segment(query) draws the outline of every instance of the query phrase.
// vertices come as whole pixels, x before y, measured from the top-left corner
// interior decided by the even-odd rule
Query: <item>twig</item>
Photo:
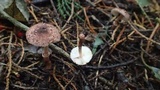
[[[43,80],[42,77],[38,76],[35,74],[29,71],[28,72],[28,68],[22,67],[18,65],[12,61],[13,66],[19,69],[28,73],[37,78],[41,80]]]
[[[23,43],[22,39],[20,39],[22,51],[21,52],[21,56],[17,64],[20,64],[21,60],[22,61],[24,54],[24,50]]]
[[[143,56],[144,56],[144,52],[146,51],[142,48],[142,45],[141,45],[141,59],[144,65],[150,69],[151,69],[150,66],[145,62],[145,60]],[[143,44],[143,43],[142,43]]]
[[[126,27],[124,26],[122,30],[121,29],[120,33],[117,38],[116,41],[113,46],[110,52],[110,55],[119,43],[120,39],[123,34],[124,31]]]
[[[9,45],[10,43],[0,43],[0,47],[2,45]],[[12,45],[17,46],[19,46],[17,44],[13,44],[12,42]]]
[[[139,6],[145,16],[149,22],[152,27],[153,25],[149,17],[146,12],[145,12],[143,8],[137,0],[135,0]]]
[[[9,38],[9,36],[5,37],[4,37],[0,39],[0,42],[4,40]],[[2,44],[1,42],[0,46]]]
[[[10,76],[12,68],[12,59],[11,48],[12,38],[13,34],[14,33],[10,32],[10,36],[9,43],[10,43],[7,50],[8,52],[8,73],[6,77],[6,86],[5,90],[9,90],[10,78]]]
[[[28,8],[29,11],[32,15],[36,22],[40,22],[39,21],[36,16],[35,14],[32,6],[29,7],[31,8]]]
[[[60,54],[61,54],[65,57],[69,59],[70,59],[70,57],[68,53],[59,47],[53,44],[50,44],[50,48],[53,50],[54,50]]]
[[[62,63],[67,66],[67,67],[71,69],[71,71],[73,71],[74,73],[75,69],[74,65],[70,63],[67,61],[66,61],[60,57],[58,57],[55,55],[54,57],[58,59],[58,62]]]
[[[20,89],[29,90],[38,90],[40,88],[36,87],[27,87],[14,84],[11,85]],[[42,89],[42,88],[41,87],[41,89]]]
[[[69,29],[73,27],[69,27],[67,28],[64,30],[63,30],[61,34],[62,34],[63,38],[67,40],[70,46],[71,44],[72,47],[76,47],[75,46],[72,42],[67,36],[68,35],[64,34],[65,32],[69,35],[73,35],[68,32],[65,31],[71,30]]]
[[[133,26],[129,20],[128,23],[134,31],[142,37],[146,39],[147,40],[148,40],[158,45],[160,45],[160,43],[155,41],[154,40],[147,37],[141,33],[136,29],[137,28]]]
[[[53,77],[57,83],[58,83],[62,90],[65,90],[65,88],[60,82],[57,78],[55,73],[56,67],[57,66],[54,66],[53,73],[53,75],[52,73]]]
[[[59,17],[59,13],[57,13],[57,10],[53,1],[54,0],[50,0],[50,2],[53,8],[53,10],[56,16],[57,21],[58,19],[58,25],[59,23],[61,27],[62,23],[62,22]]]
[[[159,28],[160,28],[159,24],[158,22],[155,28],[154,28],[149,38],[149,39],[153,39],[152,38],[155,34],[158,29]],[[147,43],[146,52],[148,52],[151,41],[148,41]]]
[[[100,57],[98,64],[98,68],[99,67],[105,54],[107,51],[108,50],[104,50],[101,56]],[[98,77],[97,79],[96,77],[95,82],[95,88],[97,88]],[[96,75],[97,77],[99,73],[99,70],[97,70]]]
[[[117,31],[120,26],[119,24],[117,27],[116,25],[116,27],[113,31],[111,38],[111,40],[114,40],[115,36],[115,35]]]
[[[57,27],[60,32],[62,31],[60,26],[58,24],[55,19],[51,20],[51,22]]]
[[[128,38],[129,40],[130,38],[135,32],[136,31],[132,31],[128,36],[123,38],[124,39],[118,40],[120,41],[116,44],[118,44],[122,42]],[[113,43],[113,45],[114,45],[114,44]]]
[[[84,13],[85,17],[86,20],[90,30],[90,32],[96,34],[96,33],[93,28],[92,28],[88,17],[86,12],[86,8],[83,8]]]
[[[107,66],[83,66],[83,68],[88,69],[101,70],[107,69],[114,68],[127,65],[134,62],[134,61],[138,59],[136,57],[136,59],[128,61],[123,63],[113,65]]]
[[[140,22],[140,20],[135,12],[133,14],[136,20],[139,24],[143,24]]]
[[[141,28],[141,29],[146,31],[146,28],[143,26],[139,24],[136,23],[138,22],[134,22],[133,24],[138,27]]]
[[[25,68],[29,68],[39,63],[39,61],[36,62],[31,64],[25,67]]]
[[[92,2],[90,1],[92,0],[86,0],[86,2],[87,2],[94,7],[97,6]]]
[[[75,77],[74,75],[69,81],[67,78],[63,77],[63,79],[68,83],[65,85],[65,89],[70,83],[71,85],[74,89],[75,90],[77,90],[76,86],[72,83],[74,82],[72,82]]]
[[[114,0],[112,0],[113,3],[118,9],[119,7]]]

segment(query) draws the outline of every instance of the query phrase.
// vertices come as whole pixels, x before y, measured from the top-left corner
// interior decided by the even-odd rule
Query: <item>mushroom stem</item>
[[[52,64],[51,63],[50,59],[49,58],[49,53],[48,46],[46,46],[45,48],[44,46],[44,51],[42,55],[45,63],[45,68],[47,69],[51,69]]]
[[[124,16],[120,15],[116,17],[116,21],[118,21],[122,19],[123,17]]]
[[[80,34],[79,37],[78,46],[79,54],[80,56],[78,57],[82,57],[82,45],[85,39],[85,35],[84,34]]]

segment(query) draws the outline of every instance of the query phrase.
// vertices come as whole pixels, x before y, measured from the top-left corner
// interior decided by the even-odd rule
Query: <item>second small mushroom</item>
[[[122,19],[124,21],[128,21],[130,19],[130,15],[128,14],[126,10],[118,8],[113,8],[111,11],[111,13],[115,16],[119,19]],[[118,16],[119,17],[117,17],[117,16]]]
[[[43,23],[40,23],[36,24],[30,27],[28,31],[27,29],[26,36],[26,38],[29,43],[36,46],[43,47],[44,49],[42,55],[44,59],[46,65],[46,69],[50,69],[52,64],[51,65],[51,61],[49,59],[49,52],[48,47],[50,43],[54,43],[60,41],[60,39],[61,37],[59,32],[57,28],[54,26],[50,24]]]
[[[93,55],[90,49],[86,46],[82,46],[83,43],[85,38],[84,34],[80,34],[79,37],[78,46],[72,49],[70,55],[70,59],[71,57],[72,61],[78,65],[84,65],[88,63],[92,58]]]

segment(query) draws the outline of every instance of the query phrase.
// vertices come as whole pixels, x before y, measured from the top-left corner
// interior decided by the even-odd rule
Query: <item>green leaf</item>
[[[157,17],[156,20],[159,24],[160,22],[160,18]]]
[[[12,1],[11,5],[8,1],[8,4],[7,2],[2,4],[4,4],[4,6],[5,6],[6,3],[7,8],[5,7],[4,8],[1,4],[1,7],[5,9],[3,10],[8,14],[14,18],[19,21],[28,21],[29,17],[29,11],[28,13],[26,2],[25,4],[24,0],[10,0]],[[10,6],[7,6],[8,5]]]
[[[147,6],[152,2],[149,0],[137,0],[137,3],[142,7]]]
[[[101,38],[97,36],[95,39],[95,42],[93,44],[93,50],[92,48],[93,55],[95,53],[99,45],[103,44],[104,43],[102,39]]]
[[[13,0],[0,0],[0,5],[2,10],[4,10],[4,9],[9,7],[13,2]]]
[[[150,68],[154,74],[155,78],[159,79],[160,81],[160,69],[155,67],[150,66]]]
[[[29,17],[29,14],[26,3],[25,4],[24,0],[16,0],[16,5],[17,7],[23,15],[26,20],[28,21]]]

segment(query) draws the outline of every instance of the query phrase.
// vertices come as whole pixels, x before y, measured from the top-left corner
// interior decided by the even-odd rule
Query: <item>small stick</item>
[[[70,57],[68,53],[61,48],[57,46],[56,45],[51,43],[50,45],[49,45],[51,49],[57,51],[57,53],[61,54],[62,55],[68,59],[70,59]]]
[[[158,45],[160,45],[160,43],[155,41],[155,40],[149,38],[144,35],[137,30],[135,26],[134,27],[130,21],[128,21],[128,23],[135,32],[147,40],[148,40]]]
[[[86,12],[86,8],[83,8],[83,10],[85,17],[86,20],[91,33],[96,34],[96,32],[92,27],[90,23],[89,19]]]
[[[98,66],[98,67],[102,65],[101,64],[103,58],[107,51],[108,50],[104,50],[102,54],[99,59]],[[95,88],[97,88],[98,81],[98,77],[97,79],[96,77],[95,81],[94,85],[95,83]],[[97,70],[96,75],[97,77],[99,74],[99,70]]]
[[[57,13],[57,10],[55,6],[56,6],[53,1],[54,0],[50,0],[50,2],[52,6],[54,12],[58,21],[58,25],[59,23],[61,27],[62,25],[62,21],[60,20],[59,13]],[[60,30],[60,29],[59,28],[59,30]]]
[[[117,38],[116,41],[113,46],[110,52],[110,55],[116,47],[119,43],[118,43],[126,27],[124,26]]]
[[[65,88],[60,82],[57,78],[56,75],[55,70],[56,72],[56,66],[54,66],[53,73],[52,75],[55,80],[59,85],[61,88],[61,90],[65,90]]]
[[[155,28],[154,28],[149,38],[150,39],[152,39],[156,32],[160,27],[159,23],[158,22]],[[146,50],[147,53],[149,51],[149,47],[151,43],[152,42],[148,40]]]
[[[31,13],[33,17],[36,21],[36,22],[40,22],[39,21],[36,16],[35,14],[32,6],[31,5],[29,9],[28,7],[29,12]]]
[[[13,37],[13,33],[11,31],[9,42],[10,43],[8,47],[8,65],[7,63],[8,67],[8,72],[6,78],[6,86],[5,90],[9,90],[10,80],[10,76],[12,68],[12,60],[11,47],[12,37],[13,39],[12,35]]]
[[[35,74],[28,70],[30,69],[26,67],[22,67],[18,65],[12,61],[13,66],[19,69],[21,70],[19,71],[24,71],[37,78],[41,80],[43,80],[43,78]]]
[[[112,41],[113,39],[114,41],[115,35],[117,31],[120,26],[119,24],[113,31],[111,38]]]
[[[20,64],[23,58],[24,54],[24,46],[23,41],[24,40],[20,39],[21,45],[20,45],[22,49],[20,58],[17,64]]]

